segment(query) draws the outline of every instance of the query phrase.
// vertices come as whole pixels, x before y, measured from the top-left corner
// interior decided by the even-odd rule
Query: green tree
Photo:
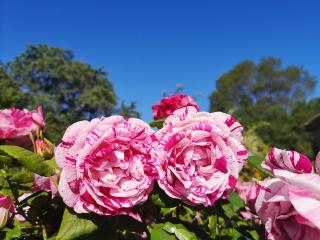
[[[24,105],[29,107],[33,106],[42,105],[46,114],[49,135],[53,141],[57,141],[68,125],[78,120],[87,119],[102,115],[107,116],[113,113],[116,102],[116,96],[114,92],[113,87],[109,80],[106,71],[102,68],[95,68],[85,63],[75,60],[72,51],[58,48],[50,47],[43,44],[36,46],[28,46],[26,50],[13,61],[7,64],[9,74],[14,77],[16,82],[24,92],[28,99]]]
[[[222,75],[216,82],[216,90],[210,95],[210,110],[229,112],[238,118],[245,127],[254,128],[259,137],[269,146],[276,146],[282,148],[287,148],[296,149],[310,156],[313,156],[312,146],[309,134],[305,132],[303,125],[310,115],[308,115],[311,110],[306,98],[314,89],[316,82],[314,77],[312,76],[302,67],[292,65],[283,67],[280,59],[271,58],[264,58],[257,64],[251,61],[245,61],[237,65],[230,71]]]
[[[19,86],[11,75],[7,73],[7,70],[5,65],[4,64],[0,64],[0,93],[1,91],[0,98],[0,107],[1,109],[6,108],[10,108],[15,107],[20,108],[18,107],[23,107],[23,105],[26,100],[26,98],[22,91],[20,90]]]
[[[116,113],[126,118],[139,118],[141,117],[141,113],[136,110],[136,102],[134,101],[132,102],[128,105],[126,105],[124,101],[122,101],[120,106],[119,109],[116,110]]]

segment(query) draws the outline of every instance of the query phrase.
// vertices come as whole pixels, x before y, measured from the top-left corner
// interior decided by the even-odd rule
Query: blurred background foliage
[[[266,148],[274,146],[286,149],[294,149],[301,152],[314,159],[316,152],[320,150],[316,146],[313,135],[305,129],[304,124],[315,115],[320,112],[320,98],[311,99],[310,95],[316,87],[316,79],[307,70],[300,66],[291,65],[289,66],[283,66],[280,59],[270,57],[268,58],[262,58],[258,64],[248,60],[242,62],[216,80],[216,88],[212,93],[210,97],[210,111],[222,111],[230,113],[238,119],[246,129],[246,143],[251,153],[265,155]]]
[[[234,115],[245,126],[246,144],[252,154],[265,155],[266,149],[273,146],[300,151],[313,159],[318,149],[313,131],[306,131],[304,124],[320,111],[320,98],[311,99],[310,95],[315,88],[316,80],[304,67],[293,65],[283,66],[280,59],[270,57],[261,59],[258,63],[248,60],[242,62],[216,80],[216,87],[210,97],[210,111],[222,111]],[[13,61],[0,64],[0,108],[18,107],[23,108],[34,108],[39,104],[43,105],[48,127],[47,132],[48,138],[57,143],[66,127],[76,121],[104,115],[120,114],[126,117],[140,117],[141,115],[136,109],[136,101],[126,104],[124,100],[119,101],[113,87],[104,68],[94,68],[90,64],[77,61],[72,51],[48,46],[44,44],[28,46],[25,51],[18,56]],[[177,91],[183,91],[181,86]]]

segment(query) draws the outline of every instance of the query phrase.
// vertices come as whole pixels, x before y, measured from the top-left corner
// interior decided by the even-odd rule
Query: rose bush
[[[273,148],[267,153],[266,157],[252,156],[243,144],[242,126],[234,117],[222,112],[200,112],[198,106],[190,96],[178,94],[163,99],[153,106],[153,114],[156,121],[149,124],[135,118],[126,119],[120,116],[103,117],[74,123],[67,128],[61,141],[56,147],[44,137],[45,123],[41,107],[36,111],[9,109],[0,110],[0,137],[4,144],[0,144],[0,239],[42,239],[46,240],[99,239],[149,239],[153,240],[236,239],[306,240],[320,239],[320,187],[320,152],[316,158],[315,168],[307,157],[293,150],[289,151]],[[240,171],[248,161],[247,167],[255,169],[264,179],[260,181],[253,178],[248,182],[238,182]],[[157,131],[149,126],[158,127]]]

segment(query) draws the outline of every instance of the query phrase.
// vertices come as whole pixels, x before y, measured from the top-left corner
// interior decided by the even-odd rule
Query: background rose
[[[8,220],[14,211],[14,205],[11,198],[8,196],[7,196],[0,194],[0,228],[3,228],[6,224]]]
[[[254,211],[255,202],[260,189],[260,186],[257,181],[253,180],[254,181],[238,183],[235,188],[236,191],[242,199],[243,199],[250,209]]]
[[[199,107],[198,106],[191,96],[183,94],[175,94],[164,98],[159,102],[153,105],[152,107],[153,117],[155,120],[164,118],[173,114],[174,111],[181,108],[189,106],[193,106],[194,107],[199,111]]]
[[[276,148],[272,148],[268,153],[265,160],[262,164],[263,167],[271,172],[275,169],[281,169],[296,173],[309,173],[313,172],[312,165],[311,161],[304,155],[295,151],[289,151],[283,150]]]
[[[45,125],[44,120],[44,116],[40,105],[36,111],[32,111],[16,109],[14,108],[10,109],[6,109],[0,110],[0,139],[6,140],[10,140],[19,138],[27,136],[31,133],[35,133],[37,129],[42,129]]]
[[[67,129],[61,142],[55,152],[55,157],[58,164],[62,169],[59,185],[59,192],[65,203],[79,213],[93,212],[103,215],[112,215],[117,214],[130,213],[133,206],[146,201],[153,186],[153,178],[149,175],[154,172],[151,164],[151,159],[152,143],[151,136],[154,132],[147,124],[140,120],[133,118],[126,120],[120,116],[113,116],[106,118],[94,119],[90,122],[86,121],[81,121],[72,125]]]
[[[50,191],[51,193],[52,198],[56,197],[58,194],[58,190],[56,185],[59,181],[59,176],[52,176],[53,180],[49,177],[39,176],[41,175],[35,174],[34,175],[34,182],[32,187],[32,191],[34,192],[41,191]]]
[[[235,186],[240,171],[247,158],[247,151],[242,144],[242,127],[234,118],[227,114],[219,112],[214,113],[200,112],[194,107],[188,107],[178,110],[166,119],[163,128],[156,133],[156,137],[159,142],[156,153],[159,160],[159,171],[160,179],[158,182],[160,187],[171,197],[180,199],[189,204],[196,204],[211,205],[220,197]]]
[[[255,208],[258,215],[264,223],[266,230],[268,239],[277,240],[314,240],[319,239],[320,233],[320,189],[319,184],[320,180],[320,176],[316,174],[296,174],[283,170],[274,170],[276,178],[260,182],[261,188],[257,197]]]

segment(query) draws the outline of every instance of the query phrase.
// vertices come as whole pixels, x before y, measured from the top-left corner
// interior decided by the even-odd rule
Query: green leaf
[[[151,240],[176,240],[175,235],[171,234],[170,234],[163,229],[164,224],[162,223],[160,224],[155,224],[152,229],[151,234]]]
[[[1,164],[10,165],[12,160],[10,157],[6,156],[0,155],[0,162]]]
[[[249,156],[248,161],[248,165],[255,168],[263,174],[263,175],[273,177],[270,173],[261,167],[261,163],[265,160],[265,158],[260,156]]]
[[[250,231],[249,232],[253,238],[253,239],[258,240],[259,238],[259,234],[254,230]]]
[[[245,203],[244,202],[236,192],[231,192],[229,197],[229,201],[233,209],[237,210],[245,206]]]
[[[185,229],[176,229],[175,236],[176,234],[177,239],[182,240],[195,240],[197,239],[195,234]]]
[[[232,228],[231,231],[231,235],[233,240],[237,240],[241,237],[243,237],[241,233],[240,233],[234,228]]]
[[[42,176],[49,176],[53,175],[53,168],[48,164],[44,161],[36,154],[30,151],[20,147],[16,146],[6,145],[2,145],[1,147],[0,145],[0,150],[9,156],[16,159],[23,165],[31,171],[38,174]]]
[[[167,232],[172,234],[175,233],[176,229],[176,226],[173,224],[169,222],[166,222],[163,226],[163,230],[167,231]]]
[[[224,213],[228,218],[232,218],[232,217],[237,215],[233,209],[232,208],[231,204],[225,204],[221,206],[224,211]]]
[[[210,230],[211,234],[211,238],[212,236],[215,240],[215,238],[217,234],[217,216],[215,215],[211,215],[208,220],[209,220],[208,226]]]
[[[15,239],[20,237],[22,233],[20,226],[16,226],[12,229],[5,229],[6,233],[6,239]]]
[[[149,123],[150,126],[152,127],[156,127],[156,128],[160,129],[164,126],[163,125],[165,119],[158,119],[160,120],[156,120],[154,121]]]
[[[7,196],[11,196],[9,197],[13,198],[13,196],[12,192],[10,188],[3,188],[0,190],[0,194],[6,195]]]
[[[162,229],[171,234],[173,234],[174,233],[177,239],[180,240],[195,240],[197,239],[195,234],[191,232],[187,229],[181,224],[174,224],[170,222],[166,222],[163,226]]]
[[[98,226],[95,224],[90,220],[78,217],[77,215],[72,213],[67,209],[65,209],[59,231],[56,237],[56,240],[70,240],[78,238],[89,234],[92,233],[98,229]]]
[[[52,158],[49,160],[44,161],[52,167],[52,168],[59,169],[59,167],[56,162],[55,159],[56,158]]]
[[[26,183],[33,182],[33,174],[29,171],[25,169],[21,169],[21,167],[20,166],[20,171],[18,171],[14,173],[10,176],[10,180],[14,182],[22,183]]]
[[[166,204],[165,203],[161,198],[158,193],[153,193],[151,196],[151,200],[153,203],[154,204],[157,206],[162,207],[166,207]]]

